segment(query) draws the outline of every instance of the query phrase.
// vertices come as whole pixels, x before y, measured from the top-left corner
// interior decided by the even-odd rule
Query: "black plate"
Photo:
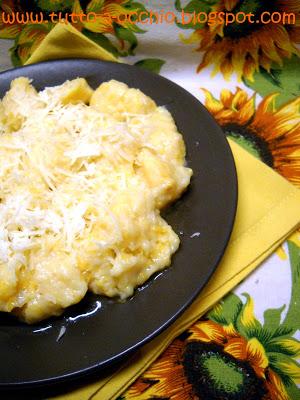
[[[69,308],[61,317],[49,320],[35,326],[28,326],[0,313],[0,388],[38,384],[55,383],[106,367],[151,339],[162,331],[181,314],[199,293],[215,269],[222,256],[230,235],[236,210],[237,188],[236,174],[232,154],[222,131],[199,101],[179,86],[164,78],[139,68],[122,64],[89,60],[61,60],[47,62],[10,70],[0,74],[0,98],[7,91],[11,80],[19,76],[27,76],[33,79],[34,86],[39,89],[60,84],[69,79],[84,77],[94,89],[103,81],[117,79],[142,90],[160,105],[166,106],[173,116],[179,129],[183,133],[187,148],[187,160],[194,173],[190,188],[182,198],[165,213],[165,217],[181,238],[181,247],[174,257],[170,268],[154,277],[128,301],[122,304],[105,298],[88,295],[79,305]],[[200,232],[200,236],[190,237],[196,232]]]

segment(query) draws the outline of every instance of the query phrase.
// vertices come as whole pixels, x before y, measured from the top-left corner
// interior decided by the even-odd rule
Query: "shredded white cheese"
[[[142,283],[154,272],[170,264],[170,258],[179,245],[178,237],[159,215],[159,209],[179,196],[189,182],[192,171],[184,166],[184,145],[171,117],[165,109],[158,107],[141,92],[122,86],[120,93],[120,83],[113,81],[100,87],[91,97],[91,105],[87,105],[82,101],[73,101],[79,90],[83,90],[76,80],[55,88],[49,88],[37,94],[26,78],[20,78],[6,95],[0,106],[0,310],[7,311],[17,309],[20,316],[29,323],[61,312],[63,308],[80,300],[88,288],[97,293],[124,298],[132,294],[134,287]],[[112,98],[122,92],[126,100]]]

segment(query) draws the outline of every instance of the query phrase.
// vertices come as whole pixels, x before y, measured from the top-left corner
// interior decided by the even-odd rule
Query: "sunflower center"
[[[271,7],[269,2],[265,0],[240,0],[231,12],[235,14],[235,15],[240,12],[247,14],[251,13],[253,14],[252,18],[255,22],[253,24],[248,21],[248,19],[243,23],[239,23],[235,22],[224,27],[224,36],[229,37],[233,39],[238,39],[246,36],[256,31],[262,27],[261,23],[255,21],[260,21],[260,15],[265,11],[270,11],[272,7]]]
[[[215,385],[223,390],[232,392],[233,393],[238,393],[244,381],[243,374],[238,370],[233,362],[225,362],[224,359],[219,357],[219,355],[213,354],[207,357],[202,363],[207,372],[212,378]],[[224,380],[224,376],[228,377]]]
[[[257,377],[250,365],[246,362],[238,360],[231,356],[223,352],[223,347],[212,343],[191,342],[187,344],[183,357],[183,363],[185,374],[189,383],[192,385],[195,395],[202,399],[216,400],[220,399],[233,400],[262,400],[266,394],[266,390],[261,379]]]
[[[229,124],[223,127],[224,132],[228,136],[234,141],[240,145],[254,156],[262,161],[268,165],[268,166],[272,167],[274,166],[274,162],[272,154],[269,148],[267,143],[260,137],[256,135],[256,134],[249,130],[244,126],[240,126],[236,124]]]

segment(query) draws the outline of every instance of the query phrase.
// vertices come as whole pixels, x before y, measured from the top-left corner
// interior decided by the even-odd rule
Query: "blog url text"
[[[49,22],[52,23],[91,23],[99,20],[111,24],[116,23],[122,25],[126,23],[133,24],[160,24],[165,23],[169,24],[178,23],[183,25],[205,23],[209,25],[229,25],[234,23],[241,24],[245,23],[256,24],[275,24],[292,25],[296,24],[296,13],[272,12],[267,11],[260,13],[258,17],[253,13],[248,13],[240,12],[236,13],[228,12],[198,12],[188,13],[182,10],[179,16],[171,11],[159,10],[161,11],[131,11],[125,14],[120,14],[115,16],[107,13],[99,14],[94,12],[84,13],[72,13],[52,12],[48,14],[46,19],[42,12],[38,13],[30,12],[12,12],[9,14],[2,11],[2,21],[5,25],[22,24],[40,24]]]

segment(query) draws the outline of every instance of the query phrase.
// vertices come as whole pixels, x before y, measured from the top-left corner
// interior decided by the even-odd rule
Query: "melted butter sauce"
[[[86,318],[94,314],[99,311],[102,307],[102,302],[96,299],[94,306],[91,310],[77,315],[72,317],[64,317],[64,323],[58,327],[58,335],[55,342],[59,342],[63,337],[67,331],[68,324],[72,324],[81,319]],[[33,333],[40,334],[50,330],[52,328],[56,328],[51,324],[44,327],[34,330]],[[187,236],[192,239],[200,237],[201,233],[199,232],[193,232]],[[145,289],[149,285],[149,281],[135,290],[140,291]],[[153,280],[157,279],[163,274],[163,270],[153,276]],[[178,233],[181,237],[185,234],[181,229]]]

